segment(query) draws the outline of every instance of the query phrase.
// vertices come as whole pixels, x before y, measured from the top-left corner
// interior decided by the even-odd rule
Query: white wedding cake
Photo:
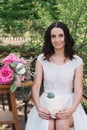
[[[56,96],[52,93],[51,92],[47,93],[47,94],[45,103],[47,104],[45,104],[47,109],[51,114],[51,117],[55,119],[56,118],[55,115],[58,111],[64,108],[64,104],[62,99],[58,96]]]

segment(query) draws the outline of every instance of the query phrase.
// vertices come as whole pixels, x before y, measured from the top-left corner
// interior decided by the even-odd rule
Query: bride
[[[61,22],[53,22],[47,29],[45,33],[44,39],[44,43],[42,51],[42,54],[39,55],[36,62],[35,72],[36,74],[32,88],[32,95],[35,105],[32,109],[28,116],[28,118],[25,130],[84,130],[82,129],[87,130],[87,116],[80,102],[82,97],[82,91],[83,65],[83,61],[79,56],[74,53],[74,48],[73,50],[74,45],[74,41],[69,31],[69,30],[65,24]],[[55,113],[55,118],[56,119],[52,118],[50,111],[48,111],[45,105],[45,100],[48,92],[52,92],[55,95],[62,99],[65,107]],[[40,90],[42,82],[43,79],[44,87],[44,91],[40,97]]]

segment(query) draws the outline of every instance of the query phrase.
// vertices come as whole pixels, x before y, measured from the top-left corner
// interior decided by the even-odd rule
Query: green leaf
[[[22,66],[18,68],[16,68],[16,72],[19,72],[22,68],[23,70],[23,66]]]
[[[17,74],[15,72],[14,75],[13,79],[11,83],[12,85],[17,79]]]
[[[47,93],[47,97],[50,98],[54,98],[55,96],[52,92],[48,92],[50,93]]]
[[[11,85],[10,90],[12,93],[15,92],[16,88],[17,90],[17,85],[16,87],[13,83],[13,85]]]
[[[13,62],[15,63],[11,63],[10,66],[12,68],[16,67],[17,66],[17,62]]]

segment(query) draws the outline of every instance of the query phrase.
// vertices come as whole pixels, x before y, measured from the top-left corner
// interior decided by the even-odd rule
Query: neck
[[[64,51],[62,50],[55,50],[55,56],[62,57],[64,57]]]

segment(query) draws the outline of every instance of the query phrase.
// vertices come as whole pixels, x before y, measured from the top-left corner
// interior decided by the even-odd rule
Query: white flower
[[[21,75],[25,74],[26,70],[23,64],[22,63],[18,63],[16,68],[16,72]]]
[[[50,113],[52,118],[55,118],[55,114],[60,110],[63,109],[64,105],[63,101],[62,100],[62,99],[57,96],[53,97],[55,98],[50,98],[46,97],[46,107],[47,109]]]

